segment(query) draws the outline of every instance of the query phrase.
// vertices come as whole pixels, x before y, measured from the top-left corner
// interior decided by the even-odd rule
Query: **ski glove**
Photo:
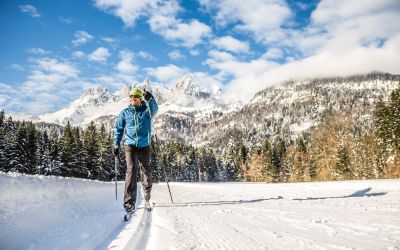
[[[119,147],[114,147],[113,154],[114,152],[114,156],[118,156],[119,151]]]
[[[144,97],[146,101],[147,101],[152,98],[153,98],[153,95],[148,91],[146,91]]]

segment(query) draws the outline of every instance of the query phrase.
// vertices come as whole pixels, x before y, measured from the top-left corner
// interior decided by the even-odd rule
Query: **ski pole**
[[[174,203],[173,200],[171,192],[169,185],[169,178],[167,177],[164,165],[163,163],[162,165],[164,172],[164,174],[168,189],[170,197],[172,204]]]
[[[116,154],[115,159],[115,192],[116,202],[117,200],[117,178],[119,165],[120,161],[119,163],[119,158]]]

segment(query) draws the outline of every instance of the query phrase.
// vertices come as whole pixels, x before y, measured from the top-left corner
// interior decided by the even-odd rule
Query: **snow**
[[[229,183],[169,183],[175,204],[171,203],[166,183],[161,183],[153,185],[152,200],[156,203],[152,213],[144,212],[141,192],[138,200],[136,213],[129,223],[123,222],[122,196],[123,182],[118,185],[119,196],[116,202],[114,183],[55,177],[32,176],[0,173],[0,249],[188,249],[400,249],[400,179],[281,184]]]

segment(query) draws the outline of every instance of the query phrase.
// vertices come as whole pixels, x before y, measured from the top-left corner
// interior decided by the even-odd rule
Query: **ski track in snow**
[[[170,248],[183,249],[400,249],[400,180],[374,180],[370,181],[355,181],[308,183],[274,184],[231,183],[225,184],[195,183],[174,183],[170,184],[173,197],[176,202],[173,207],[170,203],[167,187],[163,184],[155,185],[153,198],[157,200],[157,205],[154,211],[148,246],[154,249]],[[169,243],[166,248],[162,238],[166,238]],[[156,225],[169,225],[168,229]]]
[[[128,223],[123,221],[124,212],[122,207],[123,181],[118,184],[118,199],[116,203],[114,184],[94,181],[55,177],[33,176],[14,174],[0,174],[0,249],[211,249],[400,249],[400,180],[380,180],[279,184],[235,183],[169,183],[175,204],[171,203],[166,183],[153,184],[152,200],[157,204],[151,213],[144,211],[141,192],[136,205],[137,210]]]
[[[145,230],[141,223],[148,220],[144,213],[142,197],[140,193],[136,204],[137,210],[128,223],[123,221],[124,210],[122,205],[123,197],[123,182],[118,183],[118,201],[115,200],[115,183],[56,177],[34,176],[15,174],[5,174],[0,172],[0,249],[104,249],[111,248],[120,249],[137,244],[138,240],[137,233]]]

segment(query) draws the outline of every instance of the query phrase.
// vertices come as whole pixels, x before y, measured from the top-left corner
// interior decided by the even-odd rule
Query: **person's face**
[[[136,95],[131,95],[130,98],[130,103],[134,106],[140,106],[141,102],[140,96]]]

